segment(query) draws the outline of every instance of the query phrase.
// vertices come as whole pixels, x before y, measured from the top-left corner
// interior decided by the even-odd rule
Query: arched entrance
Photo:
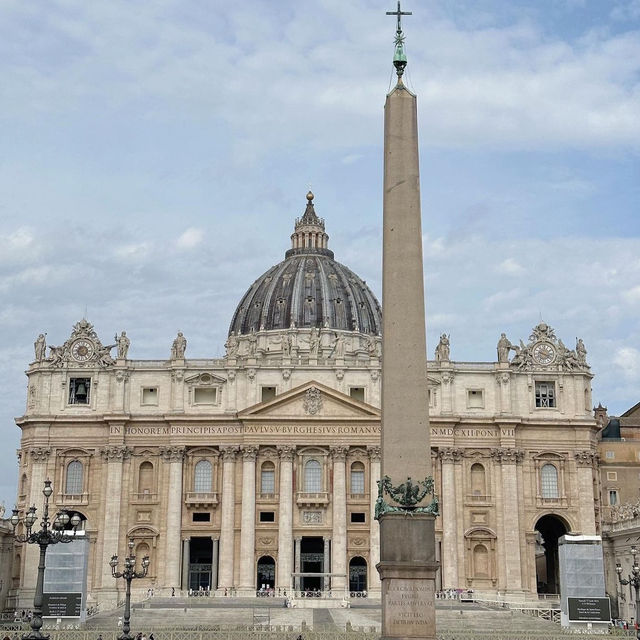
[[[567,523],[557,515],[545,515],[538,520],[534,528],[537,532],[535,550],[537,593],[554,594],[560,594],[558,555],[558,538],[567,533],[570,529]]]
[[[349,567],[349,589],[352,595],[359,595],[367,590],[367,564],[365,559],[359,556],[355,556],[350,560]]]
[[[257,568],[257,582],[256,587],[258,591],[262,589],[273,589],[275,584],[275,561],[273,557],[269,556],[263,556],[258,559]]]

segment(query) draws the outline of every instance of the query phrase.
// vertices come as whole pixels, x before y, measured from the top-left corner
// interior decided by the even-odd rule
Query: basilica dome
[[[380,304],[366,282],[345,266],[334,260],[334,253],[328,249],[328,236],[325,232],[324,220],[317,216],[314,209],[313,194],[308,192],[306,210],[301,218],[296,219],[294,232],[291,236],[291,248],[286,253],[283,261],[272,267],[255,281],[243,297],[234,314],[229,334],[244,335],[256,331],[317,327],[379,335],[382,328],[382,316]]]

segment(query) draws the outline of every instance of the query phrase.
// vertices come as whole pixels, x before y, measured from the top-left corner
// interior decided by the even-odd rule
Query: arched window
[[[149,494],[153,493],[153,487],[154,471],[153,464],[148,461],[144,461],[139,467],[138,490],[139,494]]]
[[[472,495],[483,496],[487,496],[486,487],[486,480],[485,469],[483,465],[479,463],[473,463],[470,470],[471,474],[471,491]]]
[[[206,460],[201,460],[195,465],[194,478],[194,491],[197,493],[210,493],[212,490],[212,465],[210,461]]]
[[[21,497],[26,495],[27,481],[28,479],[26,474],[23,474],[21,478],[20,485],[20,493]]]
[[[77,495],[82,494],[83,486],[83,465],[79,460],[74,460],[68,464],[66,471],[65,493],[69,495]]]
[[[275,466],[273,462],[269,461],[265,461],[261,467],[260,488],[260,492],[264,494],[275,494]]]
[[[365,495],[365,468],[363,462],[356,461],[351,466],[351,494]]]
[[[310,493],[317,493],[322,491],[323,484],[322,481],[322,466],[317,460],[313,459],[306,462],[304,469],[304,491]]]
[[[547,463],[542,466],[540,474],[541,476],[541,492],[542,498],[558,498],[558,475],[556,467],[552,464]]]
[[[473,561],[474,577],[489,577],[489,560],[487,547],[482,544],[476,544],[473,550]]]

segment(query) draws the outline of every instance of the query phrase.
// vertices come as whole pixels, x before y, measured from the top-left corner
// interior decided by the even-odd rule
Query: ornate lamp
[[[39,530],[34,530],[34,526],[37,520],[36,508],[33,504],[21,520],[19,510],[14,507],[10,520],[14,531],[14,538],[17,542],[31,544],[38,544],[40,548],[40,557],[35,595],[34,596],[33,615],[31,621],[31,632],[23,637],[23,640],[48,640],[49,636],[41,633],[43,623],[42,618],[43,590],[46,554],[49,545],[60,543],[69,543],[74,541],[74,536],[67,533],[64,528],[71,522],[74,535],[82,519],[75,513],[71,518],[66,510],[59,511],[51,523],[49,516],[49,499],[53,492],[51,480],[45,480],[43,491],[45,502]],[[26,532],[22,534],[16,534],[16,528],[22,522]]]

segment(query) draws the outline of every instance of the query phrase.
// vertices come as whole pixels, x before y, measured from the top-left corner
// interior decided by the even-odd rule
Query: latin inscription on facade
[[[435,628],[435,607],[433,582],[428,580],[394,579],[389,579],[389,584],[385,591],[385,617],[383,635],[413,637],[431,637]]]
[[[109,432],[113,435],[150,436],[178,435],[182,436],[197,435],[250,435],[254,434],[327,435],[378,435],[381,427],[374,425],[369,426],[349,425],[267,425],[223,425],[207,426],[203,425],[155,426],[120,426],[112,425]]]

